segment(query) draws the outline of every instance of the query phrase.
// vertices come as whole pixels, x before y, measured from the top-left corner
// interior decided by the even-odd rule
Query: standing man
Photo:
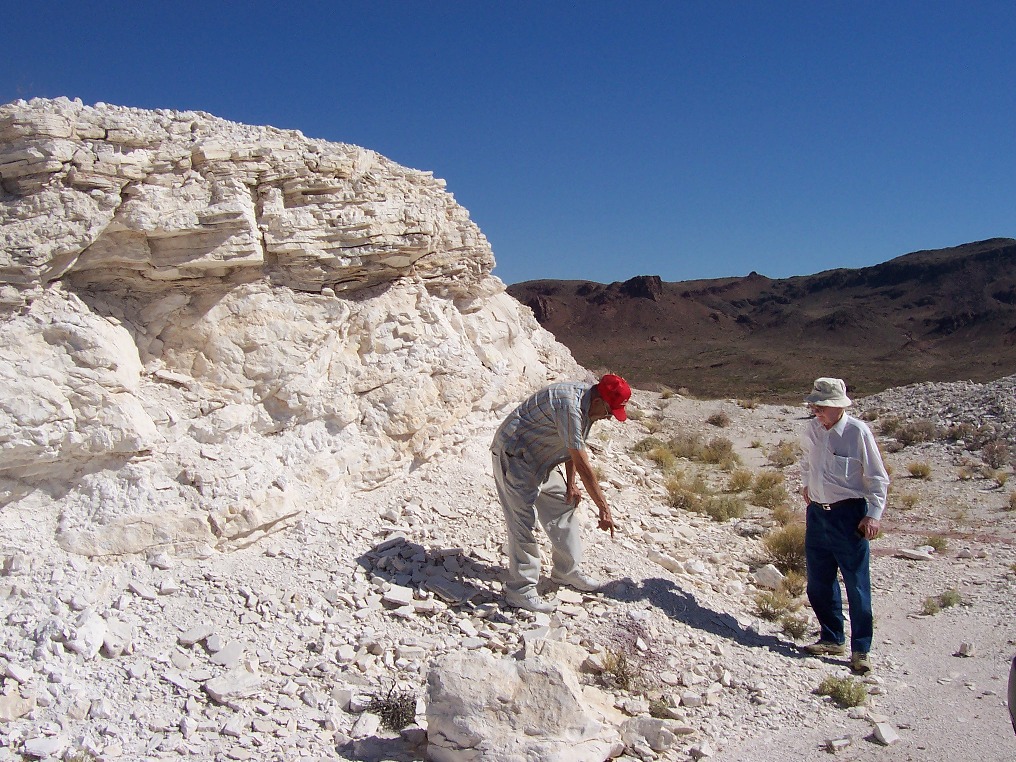
[[[507,523],[509,567],[505,598],[509,605],[537,612],[553,612],[555,605],[540,598],[537,592],[541,564],[538,544],[534,533],[537,516],[553,545],[551,582],[588,592],[600,589],[601,583],[580,572],[582,549],[580,529],[575,513],[581,494],[576,483],[576,475],[599,510],[598,528],[614,535],[614,524],[609,506],[593,472],[585,445],[592,423],[613,417],[620,421],[627,420],[625,405],[631,397],[630,387],[621,376],[607,374],[595,385],[579,383],[558,383],[545,388],[520,404],[503,422],[496,433],[491,446],[495,484]]]
[[[820,640],[803,648],[806,652],[816,655],[839,655],[845,652],[844,620],[837,571],[842,575],[849,606],[850,627],[851,671],[863,675],[871,671],[869,656],[873,633],[873,621],[869,564],[870,556],[869,541],[877,536],[886,502],[889,479],[873,435],[865,423],[847,414],[845,409],[853,403],[847,396],[845,381],[835,378],[818,378],[805,400],[814,416],[803,432],[801,465],[802,493],[808,504],[805,546],[807,569],[807,595],[821,627]]]

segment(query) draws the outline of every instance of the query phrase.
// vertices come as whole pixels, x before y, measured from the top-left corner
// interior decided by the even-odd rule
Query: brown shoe
[[[850,667],[851,671],[858,675],[864,676],[870,673],[872,669],[868,653],[860,652],[852,652],[850,659]]]
[[[817,642],[804,646],[802,650],[812,655],[841,655],[845,653],[845,645],[829,641],[819,640]]]

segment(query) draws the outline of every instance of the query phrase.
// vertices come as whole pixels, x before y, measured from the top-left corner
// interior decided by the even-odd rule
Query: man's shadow
[[[655,606],[670,618],[684,623],[694,628],[735,642],[749,648],[763,648],[788,657],[803,658],[802,654],[794,647],[771,635],[765,635],[744,627],[732,615],[715,611],[699,604],[693,595],[683,590],[674,581],[661,578],[646,578],[640,584],[628,578],[610,582],[602,591],[605,596],[624,602],[645,601]]]

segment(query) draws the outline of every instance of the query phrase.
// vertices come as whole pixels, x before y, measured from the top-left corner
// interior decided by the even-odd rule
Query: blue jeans
[[[808,505],[805,545],[807,568],[807,596],[821,627],[821,640],[843,644],[845,640],[841,590],[837,577],[837,571],[842,575],[848,601],[851,633],[851,652],[870,652],[873,632],[873,620],[869,564],[870,554],[869,542],[858,534],[857,527],[867,512],[864,498],[840,503],[827,510],[813,502]]]

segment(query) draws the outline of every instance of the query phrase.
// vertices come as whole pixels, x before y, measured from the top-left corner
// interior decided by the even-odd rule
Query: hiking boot
[[[541,598],[534,590],[527,593],[522,593],[512,590],[505,590],[505,601],[510,607],[518,608],[537,613],[552,613],[556,608],[556,604]]]
[[[592,592],[597,591],[602,588],[603,584],[602,582],[583,573],[577,570],[575,570],[566,575],[551,574],[550,579],[555,584],[569,587],[582,592]]]
[[[812,655],[841,655],[845,653],[845,646],[836,642],[820,640],[817,642],[804,646],[802,650]]]
[[[850,659],[850,668],[853,673],[863,676],[868,674],[872,671],[872,667],[870,661],[868,653],[860,652],[852,652]]]

